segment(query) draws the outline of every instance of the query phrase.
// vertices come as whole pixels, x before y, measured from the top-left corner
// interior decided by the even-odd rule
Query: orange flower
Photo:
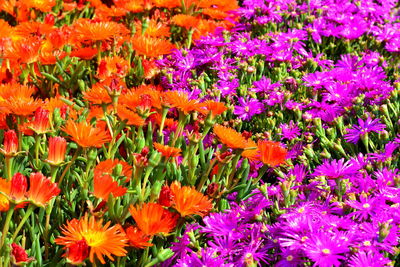
[[[159,143],[154,142],[153,144],[156,150],[161,153],[164,157],[168,158],[172,157],[176,157],[179,156],[182,151],[182,150],[178,148],[172,147],[165,145],[163,145]]]
[[[137,127],[145,125],[145,120],[139,115],[135,112],[132,111],[125,106],[123,106],[119,105],[117,108],[117,114],[119,118],[123,121],[127,120],[126,121],[126,124],[129,125],[137,126]]]
[[[0,212],[3,212],[8,210],[9,208],[9,201],[7,197],[10,193],[11,187],[11,182],[6,180],[7,179],[1,179],[0,177]]]
[[[144,32],[143,35],[147,37],[160,38],[168,38],[170,35],[170,27],[165,24],[154,19],[152,19],[147,22],[147,27]],[[135,22],[136,30],[136,34],[134,34],[138,37],[143,34],[142,33],[142,24],[141,22],[137,22],[136,24]]]
[[[104,201],[108,201],[109,195],[111,194],[115,197],[123,196],[126,192],[127,188],[118,185],[118,182],[114,181],[112,177],[109,175],[102,175],[99,173],[95,173],[93,182],[94,184],[94,190],[93,195],[97,198],[103,199]]]
[[[22,39],[15,42],[10,46],[4,49],[3,58],[13,60],[20,63],[28,63],[26,64],[32,63],[38,61],[39,57],[39,50],[41,46],[41,42],[36,38],[25,38],[27,39]]]
[[[181,215],[183,217],[196,214],[202,216],[208,213],[212,208],[212,203],[210,199],[199,192],[192,187],[186,186],[181,187],[181,184],[176,181],[171,184],[170,188],[172,193],[172,207],[176,209]]]
[[[196,17],[184,14],[177,14],[179,15],[176,15],[172,18],[172,22],[177,25],[186,29],[195,28],[196,28],[199,22],[199,18],[196,18]]]
[[[151,85],[142,85],[138,87],[130,90],[129,90],[123,95],[120,96],[119,103],[123,104],[132,109],[138,108],[143,109],[149,109],[153,107],[157,109],[161,109],[161,93],[159,88]]]
[[[116,36],[129,33],[128,29],[126,29],[123,25],[116,22],[108,21],[97,21],[86,19],[79,19],[74,25],[75,32],[74,33],[78,40],[83,41],[89,40],[90,41],[98,41],[107,40],[111,39]]]
[[[103,256],[104,254],[112,261],[115,259],[111,255],[120,256],[125,256],[127,252],[124,248],[127,244],[127,238],[122,228],[119,224],[110,227],[111,222],[107,222],[103,227],[103,220],[96,221],[95,217],[90,217],[90,219],[87,214],[79,220],[75,219],[67,222],[67,224],[62,227],[62,233],[63,235],[54,240],[57,245],[64,245],[67,252],[64,256],[68,256],[68,249],[74,246],[79,242],[84,241],[90,249],[89,256],[91,262],[94,262],[95,255],[103,265],[106,263]]]
[[[169,54],[172,50],[176,48],[172,43],[167,40],[162,39],[158,38],[154,38],[141,36],[136,38],[136,37],[131,40],[132,44],[132,48],[135,50],[136,54],[145,56],[150,57],[160,57],[158,56]]]
[[[11,157],[15,156],[18,151],[18,138],[16,132],[13,130],[9,130],[5,132],[4,133],[4,137],[3,142],[4,148],[0,148],[0,152],[7,157]]]
[[[189,100],[187,93],[178,91],[166,91],[163,96],[164,96],[164,103],[169,106],[174,107],[186,114],[193,111],[197,111],[201,110],[201,103],[200,103],[196,100]]]
[[[175,227],[177,222],[178,217],[177,215],[165,209],[161,205],[154,203],[146,203],[139,207],[134,207],[132,204],[129,209],[129,210],[137,225],[142,232],[146,235],[151,236],[160,233],[164,233],[166,234],[172,231]]]
[[[31,173],[29,181],[30,183],[29,189],[27,192],[27,198],[32,201],[35,205],[40,206],[45,206],[52,198],[56,196],[60,193],[60,189],[58,188],[57,183],[52,183],[50,179],[45,177],[42,173]]]
[[[24,5],[28,8],[34,8],[39,10],[43,12],[51,12],[52,8],[55,6],[56,2],[55,0],[20,0],[20,3]]]
[[[54,166],[60,165],[63,161],[64,162],[67,144],[66,140],[62,137],[56,137],[58,136],[54,137],[50,137],[49,140],[48,156],[46,162]]]
[[[249,139],[248,139],[246,143],[246,148],[250,148],[245,150],[241,153],[242,157],[247,158],[252,161],[255,161],[259,159],[259,152],[257,146],[257,145],[253,140]],[[252,149],[253,148],[255,149]]]
[[[84,148],[91,147],[95,147],[100,148],[104,143],[108,142],[112,139],[106,130],[99,128],[93,127],[85,121],[80,122],[76,122],[71,120],[68,120],[65,125],[62,129],[64,132],[72,137],[71,139],[79,145]]]
[[[12,97],[3,102],[0,102],[0,106],[4,107],[9,112],[5,112],[7,113],[22,116],[26,116],[30,115],[38,108],[44,104],[41,100],[36,100],[30,97],[31,98],[18,97],[20,98],[14,97]]]
[[[220,141],[228,147],[234,149],[242,149],[246,148],[246,144],[247,142],[245,138],[239,133],[233,129],[231,128],[226,127],[216,124],[213,129],[214,132],[217,136]]]
[[[50,125],[49,116],[49,111],[40,107],[38,107],[35,112],[34,117],[34,119],[30,126],[30,128],[38,134],[43,134],[49,132]]]
[[[129,240],[130,247],[131,246],[135,248],[142,249],[143,249],[147,247],[153,246],[153,244],[149,243],[150,237],[144,234],[138,227],[130,226],[125,231],[126,235]]]
[[[102,58],[101,62],[98,69],[98,79],[103,80],[111,76],[116,74],[120,77],[126,76],[129,70],[129,63],[124,59],[118,56],[115,56],[111,57],[106,57]],[[101,66],[103,66],[102,70]]]
[[[84,99],[92,104],[98,104],[96,105],[106,104],[110,104],[112,101],[110,96],[103,83],[99,82],[92,86],[92,88],[87,91],[83,92],[83,97]]]
[[[92,59],[97,55],[98,51],[98,50],[92,47],[80,47],[82,48],[77,48],[72,51],[70,55],[72,57],[77,57],[84,60],[90,60]]]
[[[220,115],[227,110],[227,108],[224,103],[220,102],[212,101],[213,100],[208,100],[206,101],[201,103],[205,110],[203,108],[200,112],[206,115],[210,113],[211,113],[211,117],[213,118],[218,115]]]
[[[264,140],[265,141],[259,141],[258,144],[258,148],[260,152],[260,160],[265,164],[272,166],[276,166],[281,164],[284,163],[287,155],[287,150],[281,146],[280,142],[276,142]]]
[[[131,166],[126,162],[122,161],[118,159],[109,159],[99,163],[95,168],[94,170],[95,176],[98,172],[101,175],[106,175],[104,174],[112,175],[117,165],[121,165],[122,167],[122,171],[119,175],[125,176],[127,181],[129,180],[132,174],[132,166]]]

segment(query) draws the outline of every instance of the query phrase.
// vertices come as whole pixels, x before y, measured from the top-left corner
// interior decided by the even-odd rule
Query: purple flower
[[[346,258],[344,256],[340,255],[349,251],[348,244],[342,240],[339,240],[327,232],[321,232],[312,233],[309,237],[305,244],[305,253],[311,260],[315,262],[315,266],[326,267],[330,267],[334,266],[336,267],[342,265],[340,260],[344,260]]]
[[[391,261],[378,252],[374,251],[359,251],[354,255],[350,258],[349,265],[351,267],[367,266],[370,267],[380,267],[385,266],[391,262]]]
[[[357,166],[353,165],[350,161],[344,162],[344,158],[339,160],[333,160],[329,162],[328,160],[324,160],[323,164],[320,165],[314,169],[314,171],[313,175],[316,176],[325,176],[329,179],[332,179],[345,178],[349,176],[357,175],[359,173],[358,170]]]
[[[282,140],[284,139],[291,140],[299,136],[300,134],[300,129],[292,120],[288,123],[290,124],[280,124],[280,125],[282,132],[280,135],[282,136]]]
[[[378,213],[383,205],[381,205],[382,199],[372,197],[368,198],[362,194],[361,194],[359,203],[358,201],[347,201],[347,204],[357,210],[347,215],[351,217],[354,216],[359,220],[364,221]]]
[[[239,97],[238,101],[240,105],[236,106],[235,107],[234,114],[239,116],[238,117],[241,119],[247,121],[251,119],[254,115],[262,113],[264,110],[264,105],[256,99],[252,98],[247,98],[247,100],[246,101],[243,97]]]
[[[376,119],[372,120],[369,116],[364,122],[360,117],[358,120],[358,125],[354,125],[353,128],[348,128],[347,131],[348,133],[344,136],[346,141],[352,143],[357,144],[357,143],[361,137],[365,136],[367,133],[372,132],[377,132],[381,131],[385,129],[386,125],[381,123],[379,119]]]

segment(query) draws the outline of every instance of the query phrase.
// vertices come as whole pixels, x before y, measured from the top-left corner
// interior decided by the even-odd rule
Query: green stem
[[[17,227],[12,237],[12,241],[14,241],[18,234],[21,229],[25,223],[26,221],[32,213],[35,208],[35,206],[34,205],[30,205],[27,210],[24,216]]]
[[[71,166],[75,161],[79,154],[81,149],[79,146],[77,150],[76,150],[74,155],[73,156],[73,157],[64,170],[58,182],[59,186],[60,186],[66,174]]]
[[[10,222],[14,211],[15,204],[10,203],[9,205],[9,209],[7,213],[5,222],[3,228],[1,240],[0,245],[0,251],[4,249],[5,247],[5,241],[8,233],[9,227]],[[0,254],[1,256],[1,252]]]
[[[13,157],[7,156],[5,158],[5,162],[6,172],[5,172],[7,176],[7,181],[10,181],[12,178],[12,169]]]

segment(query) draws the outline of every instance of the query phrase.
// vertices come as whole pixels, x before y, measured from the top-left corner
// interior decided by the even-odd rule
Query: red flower
[[[33,258],[28,258],[28,256],[25,250],[20,246],[15,243],[12,243],[11,246],[12,250],[11,252],[13,259],[13,263],[15,263],[17,265],[22,262],[27,263],[33,260]]]
[[[83,262],[89,255],[89,247],[87,243],[84,239],[77,241],[73,244],[68,247],[66,252],[65,255],[68,262],[74,265],[77,265]]]
[[[18,138],[16,132],[13,130],[8,130],[8,131],[4,133],[4,143],[3,141],[4,148],[0,149],[0,152],[6,156],[12,157],[13,156],[18,152]]]

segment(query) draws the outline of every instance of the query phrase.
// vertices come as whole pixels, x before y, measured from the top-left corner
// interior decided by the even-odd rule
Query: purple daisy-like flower
[[[344,137],[346,141],[355,144],[359,141],[360,138],[370,132],[379,132],[385,129],[386,125],[381,123],[379,119],[376,119],[372,120],[369,116],[364,122],[360,117],[358,120],[358,125],[354,125],[352,128],[348,128],[347,131],[348,132]]]
[[[305,244],[305,252],[308,257],[315,263],[315,266],[326,267],[339,266],[342,264],[341,260],[345,260],[345,256],[340,255],[349,251],[348,244],[342,240],[337,239],[328,232],[318,232],[310,234],[310,235]]]
[[[301,132],[300,133],[300,129],[292,120],[288,123],[290,124],[280,124],[280,125],[282,132],[280,135],[282,136],[282,140],[283,139],[291,140],[299,136]]]
[[[369,198],[361,194],[360,199],[360,201],[347,201],[347,204],[357,210],[347,215],[351,217],[354,216],[359,220],[364,221],[373,216],[378,212],[380,211],[381,207],[382,199],[378,198],[371,197]]]
[[[264,105],[256,99],[252,98],[247,98],[247,100],[244,99],[246,98],[240,97],[238,101],[240,105],[236,106],[235,107],[234,114],[239,116],[240,119],[247,121],[251,119],[254,115],[262,113],[264,110]]]
[[[350,161],[344,162],[344,158],[339,160],[331,160],[333,161],[324,160],[323,164],[320,165],[314,169],[314,171],[313,175],[316,176],[325,176],[329,179],[334,179],[343,178],[354,175],[358,175],[358,170],[357,166],[353,165]]]
[[[374,251],[360,251],[351,257],[350,256],[349,266],[352,267],[366,266],[371,267],[379,267],[384,266],[390,263],[391,261],[378,252]]]

